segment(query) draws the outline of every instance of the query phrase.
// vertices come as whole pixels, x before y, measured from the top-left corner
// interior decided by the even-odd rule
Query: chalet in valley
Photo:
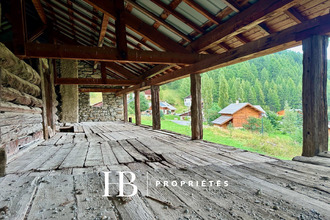
[[[0,219],[117,219],[134,220],[159,219],[163,220],[196,219],[329,219],[330,201],[327,104],[327,49],[330,33],[330,0],[322,0],[9,0],[0,1]],[[203,123],[201,75],[207,72],[291,48],[303,45],[302,93],[303,119],[303,142],[300,153],[291,161],[278,159],[229,146],[203,141]],[[191,126],[186,126],[188,136],[161,129],[161,109],[172,114],[175,108],[160,101],[159,86],[184,78],[190,79],[190,96],[185,105],[190,106]],[[248,117],[260,117],[264,111],[260,108],[247,103],[232,104],[219,112],[223,115],[213,123],[224,127],[230,122],[237,127],[241,127]],[[136,175],[135,182],[126,172],[124,182],[131,178],[138,190],[135,196],[123,199],[118,197],[118,175],[113,171],[124,172],[129,171]],[[149,89],[151,94],[152,126],[142,126],[140,93]],[[127,94],[134,93],[134,124],[129,123]],[[102,92],[103,107],[94,107],[90,105],[91,92]],[[170,182],[179,181],[177,186],[156,187],[151,181]],[[128,185],[124,184],[124,195],[132,193]],[[106,184],[110,187],[109,196],[104,196]],[[179,187],[181,179],[186,181],[183,187]],[[193,183],[195,187],[188,186],[188,181]],[[228,181],[228,186],[224,187],[224,181]],[[105,173],[110,175],[105,181]]]
[[[260,105],[253,105],[249,103],[234,103],[229,105],[220,111],[221,116],[212,122],[214,126],[225,128],[231,123],[233,127],[237,128],[241,128],[245,124],[248,122],[248,118],[250,117],[261,118],[265,112]]]
[[[161,111],[165,114],[174,114],[176,110],[176,108],[168,103],[164,101],[160,101],[160,111]],[[152,113],[152,104],[147,111],[150,113]]]

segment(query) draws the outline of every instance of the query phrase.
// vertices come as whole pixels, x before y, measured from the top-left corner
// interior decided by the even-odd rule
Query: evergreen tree
[[[226,107],[229,103],[229,90],[228,83],[224,75],[221,75],[219,80],[220,84],[219,89],[219,96],[218,105],[221,109],[222,108]]]
[[[214,83],[212,79],[211,79],[207,74],[202,77],[202,96],[204,105],[204,109],[208,109],[211,108],[213,101],[213,93],[212,95],[214,88]]]
[[[275,112],[279,111],[281,106],[280,105],[279,97],[278,96],[276,87],[274,88],[269,88],[268,92],[267,93],[266,103],[267,103],[271,111],[275,111]]]

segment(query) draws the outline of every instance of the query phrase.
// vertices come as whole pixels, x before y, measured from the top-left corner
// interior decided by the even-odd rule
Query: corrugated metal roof
[[[160,7],[154,3],[149,0],[136,0],[136,4],[137,3],[140,5],[144,8],[156,15],[159,16],[163,13],[164,10]]]
[[[183,39],[166,28],[164,26],[160,25],[158,29],[158,31],[159,31],[170,38],[176,42],[178,42]]]
[[[193,0],[196,2],[208,11],[214,15],[218,14],[221,11],[228,6],[220,0]]]
[[[194,31],[194,30],[183,22],[178,19],[172,15],[169,15],[167,19],[165,21],[175,27],[179,30],[187,35],[188,35]]]
[[[222,125],[229,121],[234,117],[230,116],[220,116],[220,117],[216,119],[213,121],[211,122],[214,124]]]
[[[206,22],[209,20],[204,16],[196,11],[196,10],[192,8],[187,4],[185,2],[181,2],[174,10],[180,13],[193,22],[199,26],[201,26]]]

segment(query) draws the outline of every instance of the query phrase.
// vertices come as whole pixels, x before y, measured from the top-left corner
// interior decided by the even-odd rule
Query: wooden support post
[[[127,44],[126,33],[125,16],[124,18],[125,11],[124,0],[116,0],[115,2],[116,14],[116,18],[115,22],[116,32],[115,30],[116,35],[116,39],[117,49],[122,59],[126,59],[127,57]]]
[[[128,121],[128,115],[127,100],[127,94],[125,94],[127,93],[123,94],[123,109],[124,123],[127,123]]]
[[[48,128],[49,124],[49,109],[47,103],[47,99],[49,99],[49,85],[47,84],[48,80],[47,79],[47,75],[43,67],[41,58],[40,60],[39,58],[38,67],[39,73],[41,77],[41,92],[43,104],[42,110],[43,126],[43,135],[45,140],[48,140],[49,136]]]
[[[196,140],[203,139],[203,121],[202,108],[201,87],[201,75],[199,74],[192,74],[190,75],[191,85],[191,96],[192,100],[191,111],[191,124],[192,136],[192,140]]]
[[[153,85],[151,86],[151,90],[152,114],[152,118],[153,128],[154,130],[158,130],[161,128],[160,111],[159,93],[159,86]]]
[[[103,61],[101,64],[101,73],[102,83],[106,84],[107,80],[106,67],[105,63]]]
[[[26,54],[25,46],[27,39],[26,21],[25,16],[25,0],[15,0],[11,1],[11,18],[13,26],[13,33],[14,51],[15,55],[24,57]]]
[[[140,92],[139,90],[135,90],[135,115],[136,125],[141,125],[141,118],[140,103]]]
[[[303,151],[302,155],[310,157],[317,155],[322,152],[328,150],[328,127],[327,104],[327,53],[328,37],[316,35],[303,40],[303,95]]]

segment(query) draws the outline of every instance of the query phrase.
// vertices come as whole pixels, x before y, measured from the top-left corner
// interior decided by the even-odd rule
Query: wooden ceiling
[[[25,58],[32,58],[41,57],[59,59],[75,59],[101,62],[100,68],[104,75],[108,74],[111,78],[98,80],[86,79],[62,79],[56,83],[91,85],[118,85],[126,87],[116,93],[120,94],[138,89],[144,89],[152,85],[159,85],[197,73],[204,72],[289,48],[301,44],[301,40],[313,34],[330,34],[330,0],[183,0],[31,0],[26,0],[26,8],[21,7],[22,13],[40,20],[40,24],[32,30],[27,30],[29,36],[19,40],[18,34],[24,31],[24,22],[20,24],[19,18],[11,18],[13,25],[14,43],[22,42],[24,50],[17,53]],[[39,43],[46,35],[48,43]],[[13,0],[16,4],[15,9],[21,0]]]

